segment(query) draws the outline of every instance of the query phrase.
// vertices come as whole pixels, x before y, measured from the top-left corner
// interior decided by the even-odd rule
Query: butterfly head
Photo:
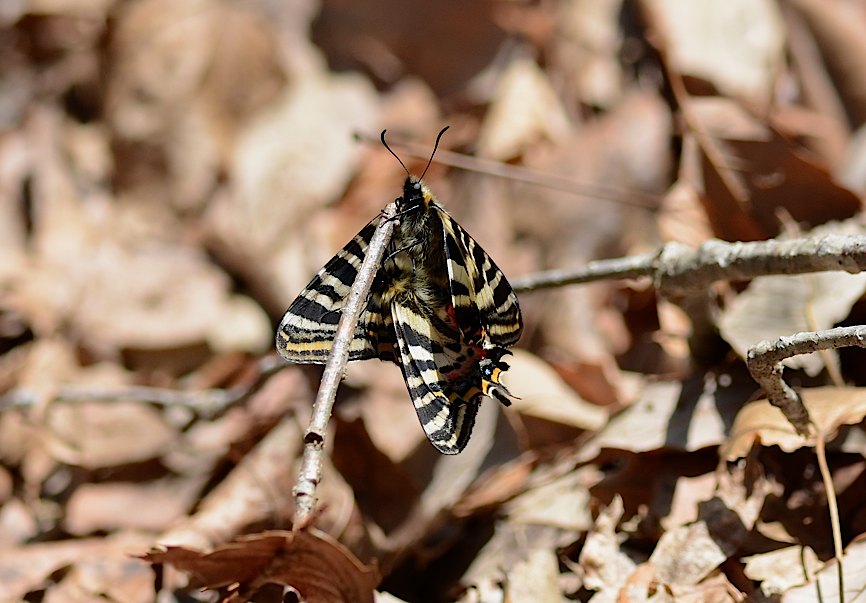
[[[417,209],[425,209],[434,201],[434,197],[425,183],[415,176],[408,176],[404,183],[402,196],[397,201],[397,208],[399,213],[410,212]]]

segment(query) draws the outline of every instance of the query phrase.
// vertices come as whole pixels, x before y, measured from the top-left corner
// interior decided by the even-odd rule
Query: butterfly
[[[381,141],[407,172],[401,196],[396,200],[398,221],[349,347],[349,360],[376,358],[396,363],[401,369],[410,396],[427,438],[440,453],[457,454],[467,446],[482,397],[486,395],[510,406],[512,396],[500,379],[509,366],[503,359],[522,332],[522,318],[517,299],[507,279],[481,246],[451,217],[422,180],[447,127],[439,132],[430,160],[420,178],[413,176],[385,140],[385,130],[381,135]],[[291,362],[324,364],[328,358],[341,313],[378,222],[383,218],[379,214],[326,263],[289,307],[277,329],[276,346],[282,357]]]

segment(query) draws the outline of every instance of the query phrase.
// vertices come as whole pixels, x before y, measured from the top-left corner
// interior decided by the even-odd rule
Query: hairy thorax
[[[390,257],[384,266],[384,274],[388,282],[383,283],[382,298],[386,304],[394,300],[404,300],[408,297],[414,298],[423,307],[437,308],[449,303],[450,297],[449,283],[443,244],[443,234],[440,219],[433,207],[427,206],[403,218],[396,236],[392,240],[387,253]]]

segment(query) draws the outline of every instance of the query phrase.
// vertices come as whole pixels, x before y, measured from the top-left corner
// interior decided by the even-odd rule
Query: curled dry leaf
[[[745,456],[757,440],[766,446],[776,445],[788,453],[813,444],[797,433],[778,408],[771,405],[765,398],[748,404],[737,414],[727,440],[720,449],[719,453],[721,458],[732,461]],[[866,415],[866,389],[849,387],[823,387],[801,390],[800,395],[819,433],[829,440],[841,426],[859,423]]]
[[[206,553],[182,547],[169,547],[164,551],[153,551],[140,557],[150,563],[167,563],[191,575],[197,584],[205,588],[215,589],[237,584],[232,590],[250,595],[266,584],[279,584],[295,588],[306,603],[374,603],[373,591],[380,579],[377,571],[363,564],[343,546],[326,534],[312,529],[299,532],[271,531],[244,537]],[[245,597],[238,601],[251,600]]]

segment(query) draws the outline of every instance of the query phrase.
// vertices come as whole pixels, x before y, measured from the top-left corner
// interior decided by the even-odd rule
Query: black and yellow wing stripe
[[[466,336],[472,337],[474,329],[481,330],[492,345],[499,346],[510,346],[518,342],[522,329],[522,318],[516,296],[505,276],[479,244],[441,207],[437,207],[442,218],[446,259],[452,298],[457,322]]]
[[[354,282],[379,218],[377,217],[366,226],[329,261],[315,276],[287,310],[277,330],[276,337],[276,347],[282,357],[292,362],[324,364],[332,348],[337,326],[347,297]],[[369,297],[366,309],[360,319],[350,346],[349,359],[356,360],[380,357],[385,360],[393,359],[393,339],[389,316],[383,315],[379,294],[374,294]]]

